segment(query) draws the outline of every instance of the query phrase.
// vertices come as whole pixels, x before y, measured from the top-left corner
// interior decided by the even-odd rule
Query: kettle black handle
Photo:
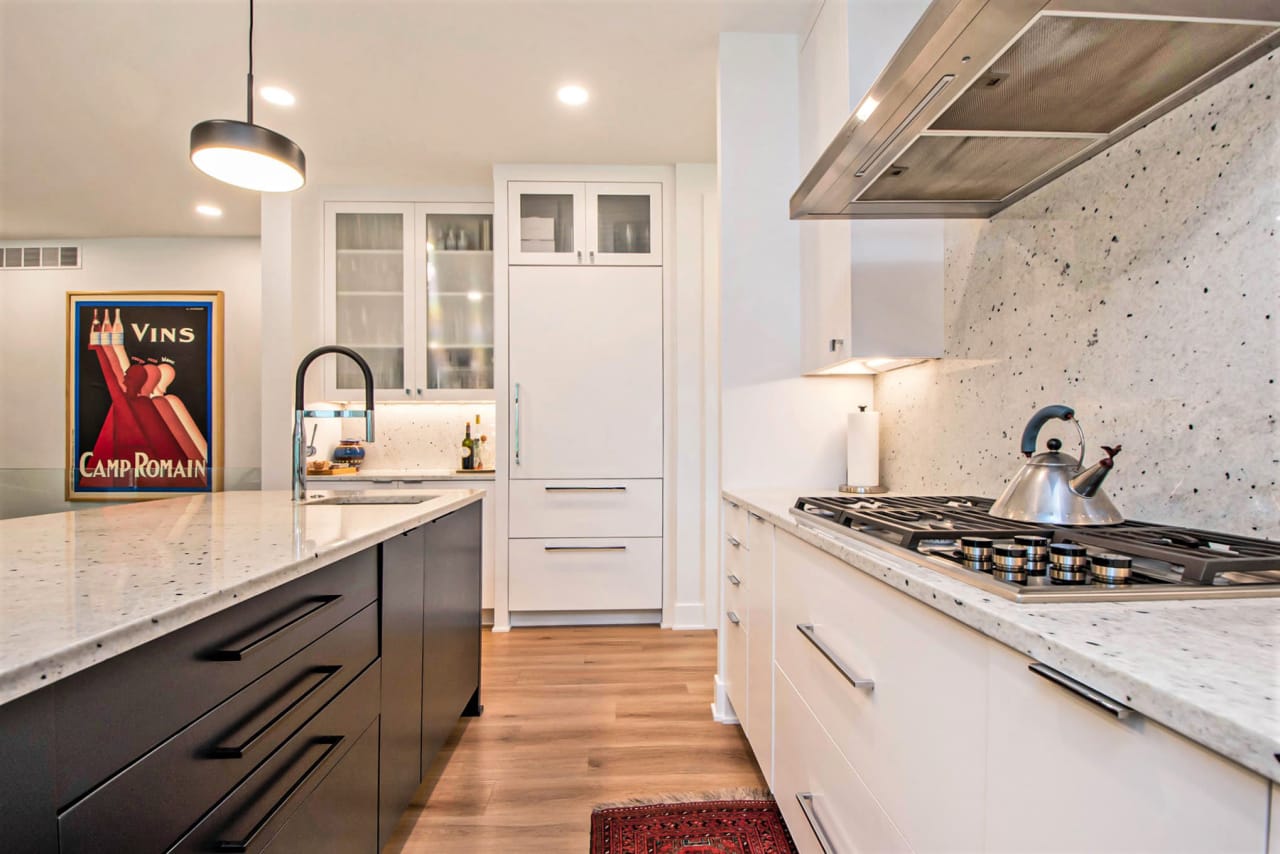
[[[1024,429],[1021,441],[1021,452],[1029,458],[1035,453],[1037,445],[1039,432],[1048,421],[1055,419],[1060,419],[1066,421],[1072,420],[1075,414],[1073,409],[1064,405],[1049,405],[1036,412],[1031,418]]]

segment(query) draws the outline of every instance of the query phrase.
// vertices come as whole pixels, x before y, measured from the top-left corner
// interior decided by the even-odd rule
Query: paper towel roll
[[[875,486],[879,484],[879,428],[880,416],[878,412],[864,410],[848,414],[847,450],[847,484],[851,486]]]

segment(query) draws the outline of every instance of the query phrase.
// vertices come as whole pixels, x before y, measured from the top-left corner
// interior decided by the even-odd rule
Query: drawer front
[[[547,539],[511,540],[509,544],[509,606],[512,611],[649,610],[662,608],[662,538],[618,538],[613,539]]]
[[[727,612],[722,621],[722,630],[724,634],[725,670],[721,677],[725,680],[725,691],[745,732],[748,725],[749,704],[748,699],[748,650],[749,640],[747,628],[743,623],[732,623]]]
[[[736,541],[745,547],[747,536],[747,511],[738,504],[726,500],[723,504],[723,528],[726,539],[729,543]]]
[[[60,738],[57,777],[58,804],[64,805],[99,783],[377,599],[377,549],[371,548],[81,672],[57,684],[56,724]]]
[[[910,854],[911,848],[878,804],[871,792],[840,753],[781,670],[775,669],[776,697],[776,736],[773,792],[800,854],[852,854],[856,852],[895,852]]]
[[[724,584],[724,606],[726,613],[731,612],[739,619],[743,628],[749,627],[750,609],[749,590],[750,584],[744,577],[740,577],[732,572],[727,572]],[[737,584],[732,580],[736,578]]]
[[[172,852],[257,851],[274,837],[322,781],[341,761],[378,717],[379,704],[380,666],[376,661],[299,731],[255,770],[172,848]],[[376,847],[376,772],[370,778],[375,789],[375,795],[367,804],[368,816],[363,819],[371,828],[370,845]]]
[[[370,725],[347,753],[301,805],[264,850],[270,854],[374,854],[378,849],[377,829],[373,820],[376,809],[380,727],[376,722]]]
[[[374,603],[292,657],[177,734],[58,817],[61,852],[100,852],[106,835],[116,850],[140,851],[163,850],[262,761],[369,665],[378,655],[378,608]],[[165,808],[155,809],[161,792]]]
[[[982,846],[986,715],[987,641],[979,634],[786,533],[776,535],[777,620],[775,634],[778,664],[916,852],[977,850]],[[938,726],[938,697],[945,697],[947,726]],[[854,678],[874,683],[860,687],[852,684]]]
[[[574,537],[662,537],[662,479],[645,480],[593,480],[533,481],[511,480],[510,485],[510,538]]]
[[[745,580],[749,571],[748,551],[742,541],[727,535],[723,545],[723,561],[726,574],[732,574],[740,579]]]

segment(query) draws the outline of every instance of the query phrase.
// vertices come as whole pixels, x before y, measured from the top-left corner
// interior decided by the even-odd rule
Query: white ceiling
[[[295,108],[280,108],[258,99],[256,121],[290,136],[305,149],[310,183],[380,185],[484,185],[494,162],[662,163],[715,160],[715,64],[717,33],[724,31],[800,32],[813,16],[813,0],[258,0],[255,39],[256,83],[284,85],[299,97]],[[194,170],[187,158],[189,127],[205,118],[244,118],[248,0],[0,0],[0,238],[258,234],[258,195],[221,185]],[[558,84],[578,81],[592,92],[590,105],[573,111],[554,100]],[[197,201],[220,204],[226,215],[210,221],[192,212]]]

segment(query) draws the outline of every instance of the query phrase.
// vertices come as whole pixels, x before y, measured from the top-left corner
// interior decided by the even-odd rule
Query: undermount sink
[[[352,495],[340,495],[308,500],[302,503],[309,505],[403,505],[420,504],[438,497],[434,494],[410,494],[405,496],[389,495],[376,495],[372,496]]]

